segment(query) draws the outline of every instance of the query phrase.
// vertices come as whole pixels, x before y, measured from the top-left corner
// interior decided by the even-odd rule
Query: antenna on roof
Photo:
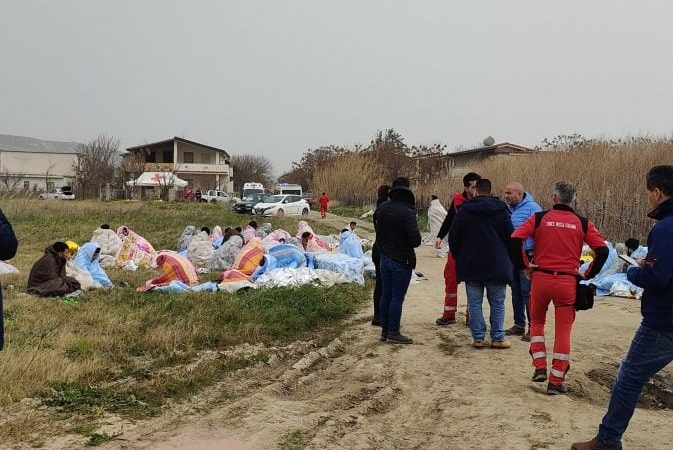
[[[483,140],[483,144],[485,147],[489,147],[494,145],[495,144],[495,140],[492,136],[488,136]]]

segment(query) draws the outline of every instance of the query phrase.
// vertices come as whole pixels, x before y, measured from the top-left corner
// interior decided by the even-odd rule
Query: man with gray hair
[[[571,206],[576,196],[576,188],[571,182],[562,181],[555,184],[552,210],[537,212],[512,233],[512,238],[521,240],[521,263],[532,280],[530,307],[531,322],[530,329],[530,351],[535,369],[532,380],[537,383],[547,381],[547,358],[544,331],[547,310],[550,302],[553,302],[555,310],[555,336],[552,366],[547,387],[547,394],[554,395],[567,393],[563,383],[566,374],[569,369],[571,333],[575,315],[575,306],[580,257],[584,241],[594,250],[596,257],[587,271],[586,278],[592,278],[600,271],[608,256],[608,249],[603,238],[592,222],[576,213]],[[534,263],[530,262],[525,254],[525,241],[532,237],[535,241]]]

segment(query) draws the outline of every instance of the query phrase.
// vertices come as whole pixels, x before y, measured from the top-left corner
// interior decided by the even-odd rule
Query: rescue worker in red
[[[442,326],[453,324],[456,322],[457,303],[457,289],[456,262],[449,250],[444,271],[445,287],[445,298],[443,315],[436,320],[436,324]],[[454,194],[452,201],[448,210],[447,215],[436,237],[435,248],[441,249],[442,242],[448,234],[456,214],[458,210],[464,202],[474,197],[476,193],[476,183],[482,178],[478,174],[471,172],[463,177],[464,190]],[[466,324],[469,324],[469,313],[466,312]]]
[[[328,209],[329,199],[329,198],[325,192],[324,191],[319,199],[320,209],[321,218],[324,219],[326,218],[326,214]]]
[[[563,384],[565,376],[570,367],[571,330],[575,317],[576,286],[579,276],[579,262],[584,241],[594,250],[596,257],[586,273],[586,279],[593,278],[601,269],[608,257],[608,249],[603,238],[592,222],[577,215],[571,206],[576,196],[576,187],[571,183],[563,181],[556,183],[553,198],[553,209],[534,214],[513,232],[512,238],[521,240],[521,267],[525,267],[532,280],[531,299],[530,352],[535,370],[532,380],[537,383],[547,381],[547,357],[544,332],[545,319],[549,303],[553,302],[555,310],[555,338],[552,363],[547,390],[548,395],[566,394],[566,390]],[[535,251],[534,260],[531,264],[525,256],[523,244],[529,238],[535,238]]]

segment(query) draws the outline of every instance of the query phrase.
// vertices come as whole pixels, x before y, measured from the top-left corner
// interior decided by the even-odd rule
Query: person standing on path
[[[324,191],[319,199],[320,209],[321,218],[325,220],[328,209],[329,202],[330,200],[328,196]]]
[[[18,246],[18,242],[15,235],[12,227],[2,210],[0,210],[0,260],[3,261],[13,258],[16,254]],[[3,350],[4,346],[4,316],[2,290],[2,286],[0,284],[0,350]]]
[[[373,304],[374,312],[371,324],[374,326],[381,326],[381,320],[379,307],[382,289],[382,279],[380,263],[381,257],[377,241],[375,240],[372,250],[372,258],[375,268],[375,288],[373,294]],[[378,188],[376,208],[388,200],[389,193],[392,188],[388,185],[383,185]],[[374,226],[376,229],[376,215],[374,215]]]
[[[648,215],[657,222],[648,235],[648,252],[646,257],[640,260],[640,266],[628,268],[627,276],[629,281],[644,289],[641,304],[642,322],[634,337],[627,355],[619,367],[607,412],[603,418],[597,436],[589,442],[572,444],[572,450],[616,450],[622,448],[621,439],[631,419],[645,383],[666,366],[673,361],[673,165],[664,165],[654,167],[647,173],[646,180],[647,198],[652,210]]]
[[[518,268],[514,268],[511,286],[513,311],[514,315],[514,325],[505,331],[507,335],[522,336],[523,341],[530,341],[530,313],[529,302],[531,283],[524,271]],[[510,182],[505,188],[505,201],[509,206],[511,214],[511,221],[514,229],[518,228],[530,217],[543,209],[534,201],[531,194],[525,191],[524,186],[518,182]],[[534,240],[530,238],[524,242],[524,250],[529,261],[533,260]],[[526,333],[527,323],[529,328]]]
[[[490,308],[490,322],[491,348],[502,349],[508,348],[512,345],[506,338],[504,326],[506,287],[511,281],[513,271],[512,258],[512,241],[510,237],[513,230],[507,205],[500,200],[491,196],[491,182],[487,179],[480,179],[476,184],[476,197],[464,203],[457,213],[449,232],[449,247],[455,258],[457,280],[466,282],[466,287],[470,319],[469,323],[473,339],[473,346],[478,349],[483,348],[486,329],[482,308],[485,288]]]
[[[444,271],[445,291],[444,310],[442,316],[436,320],[436,324],[442,326],[454,324],[457,310],[457,294],[456,263],[450,247],[447,255],[447,259]],[[437,235],[435,245],[435,249],[441,249],[442,242],[448,234],[455,217],[462,204],[474,196],[476,183],[481,179],[480,175],[472,172],[467,174],[463,177],[463,183],[464,187],[463,191],[455,194],[449,208],[445,219]],[[469,310],[466,314],[466,325],[469,321]]]
[[[603,238],[592,222],[576,214],[571,205],[576,197],[576,187],[571,183],[563,181],[556,183],[553,196],[553,210],[537,213],[524,222],[512,235],[518,242],[520,263],[532,277],[532,285],[530,303],[531,324],[530,331],[530,351],[535,369],[532,381],[543,382],[547,380],[547,358],[544,331],[547,310],[549,303],[553,301],[555,312],[555,340],[553,350],[553,360],[546,391],[550,395],[565,394],[566,390],[563,384],[566,374],[570,367],[571,332],[575,316],[575,308],[577,285],[579,274],[579,263],[584,241],[594,250],[596,256],[587,271],[587,279],[592,278],[600,271],[608,256],[608,249]],[[522,251],[525,241],[530,238],[535,238],[535,254],[534,263],[530,263]]]
[[[388,195],[390,200],[380,205],[375,212],[374,219],[376,234],[376,240],[380,253],[380,267],[382,283],[382,290],[379,308],[382,330],[380,340],[398,344],[409,344],[414,343],[412,339],[401,334],[400,327],[403,303],[416,263],[415,249],[421,245],[421,236],[416,219],[415,208],[415,197],[409,186],[409,182],[407,178],[400,177],[393,182],[393,187]]]

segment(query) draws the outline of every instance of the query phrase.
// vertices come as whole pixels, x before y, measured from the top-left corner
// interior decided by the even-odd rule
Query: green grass
[[[222,350],[247,342],[279,346],[301,339],[327,340],[336,334],[342,321],[359,310],[368,296],[368,287],[347,284],[332,287],[308,286],[292,289],[255,290],[238,294],[208,293],[181,295],[137,292],[134,288],[156,274],[152,271],[107,271],[113,282],[127,281],[131,288],[87,292],[72,302],[22,296],[30,267],[42,254],[44,247],[57,240],[71,239],[81,244],[89,240],[94,229],[104,222],[112,226],[127,225],[152,242],[157,249],[174,248],[184,226],[244,225],[252,216],[237,216],[216,205],[200,204],[113,202],[50,202],[8,200],[1,205],[12,223],[20,241],[19,253],[12,262],[22,274],[3,279],[5,303],[6,348],[0,355],[0,407],[8,408],[25,397],[38,397],[58,417],[69,418],[68,430],[82,426],[78,433],[86,435],[93,432],[94,419],[106,412],[133,419],[150,417],[159,413],[168,400],[185,400],[209,385],[224,379],[230,372],[268,362],[270,355],[264,350],[253,355],[199,359],[203,351]],[[0,425],[0,440],[19,439],[24,432],[28,436],[37,425],[25,426],[17,421]],[[270,219],[275,228],[283,228],[295,235],[298,218]],[[312,222],[317,233],[332,233],[336,230]],[[91,434],[92,444],[101,441],[106,435]],[[220,274],[210,274],[201,280],[217,279]]]

